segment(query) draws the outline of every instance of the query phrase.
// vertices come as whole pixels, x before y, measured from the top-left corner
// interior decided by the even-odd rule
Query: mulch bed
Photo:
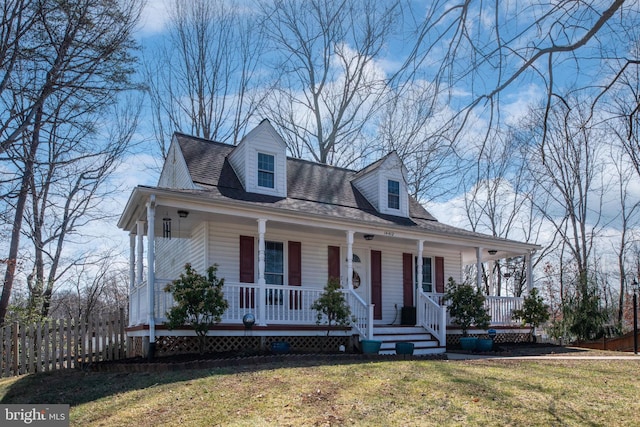
[[[412,360],[447,360],[446,354],[439,354],[419,356],[415,355],[389,355],[346,353],[289,353],[285,354],[259,353],[248,355],[244,353],[240,354],[226,353],[208,353],[203,355],[197,354],[185,354],[170,356],[157,357],[150,359],[139,357],[91,364],[86,369],[97,372],[158,372],[175,371],[191,369],[213,369],[245,366],[250,367],[257,367],[263,365],[280,364],[284,363],[295,366],[308,366],[326,364],[336,364],[359,363],[375,361]]]

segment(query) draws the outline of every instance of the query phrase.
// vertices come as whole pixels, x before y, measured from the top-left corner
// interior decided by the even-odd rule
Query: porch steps
[[[414,343],[414,355],[440,354],[445,352],[446,348],[439,346],[439,342],[428,332],[424,328],[412,326],[381,326],[376,325],[374,328],[374,340],[382,341],[379,354],[395,354],[395,344],[399,342],[409,342]]]

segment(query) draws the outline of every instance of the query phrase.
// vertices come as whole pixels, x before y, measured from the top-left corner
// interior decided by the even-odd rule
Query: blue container
[[[362,340],[361,342],[362,348],[362,352],[366,354],[377,354],[379,351],[382,343],[381,341],[373,340]]]
[[[414,351],[414,343],[410,342],[397,342],[395,345],[396,354],[401,355],[413,355]]]
[[[460,344],[463,350],[476,350],[478,338],[476,337],[461,337],[460,340]]]
[[[477,351],[491,351],[493,346],[493,340],[491,339],[478,339],[476,346]]]
[[[271,343],[271,350],[273,353],[280,354],[288,353],[290,349],[290,346],[288,342],[287,342],[276,341]]]

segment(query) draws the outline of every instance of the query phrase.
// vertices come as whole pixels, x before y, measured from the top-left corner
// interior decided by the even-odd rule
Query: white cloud
[[[169,10],[169,2],[166,0],[149,0],[146,4],[142,12],[140,20],[140,30],[141,34],[147,36],[156,34],[162,32],[165,28],[169,19],[168,8]]]

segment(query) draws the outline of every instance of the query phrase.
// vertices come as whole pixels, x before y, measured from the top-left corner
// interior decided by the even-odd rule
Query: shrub
[[[211,327],[220,322],[222,314],[228,307],[228,303],[224,297],[222,290],[224,279],[217,279],[217,264],[208,268],[206,277],[198,274],[188,262],[185,266],[185,272],[181,274],[180,278],[165,287],[165,291],[172,293],[176,305],[167,312],[168,324],[168,329],[175,329],[184,325],[189,325],[193,327],[198,338],[200,354],[204,352],[206,335]]]
[[[530,338],[534,339],[535,328],[546,322],[549,318],[549,306],[545,304],[542,298],[538,293],[538,288],[532,288],[530,294],[524,298],[522,308],[513,311],[512,316],[515,319],[520,319],[524,325],[529,325],[531,329],[530,332]]]
[[[491,318],[484,306],[485,300],[485,296],[471,285],[465,283],[457,284],[454,279],[450,277],[447,284],[447,290],[444,296],[444,301],[449,302],[448,311],[453,318],[453,322],[461,327],[463,336],[467,337],[469,328],[472,324],[481,329],[488,329]]]
[[[312,304],[311,309],[318,311],[316,324],[320,325],[324,319],[327,324],[327,337],[333,325],[342,326],[348,326],[353,320],[351,313],[350,307],[347,302],[343,293],[340,288],[340,284],[338,280],[334,278],[330,278],[325,286],[324,291],[316,301]]]

